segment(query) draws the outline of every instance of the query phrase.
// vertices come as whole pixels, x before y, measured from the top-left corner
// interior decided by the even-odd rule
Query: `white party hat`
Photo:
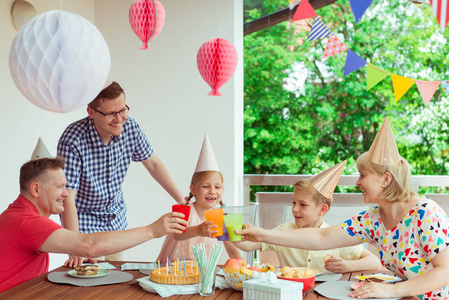
[[[319,193],[325,197],[325,198],[330,199],[334,191],[339,179],[341,174],[344,169],[346,163],[346,159],[330,168],[316,175],[309,179],[311,183]]]
[[[39,137],[37,144],[32,154],[31,159],[32,160],[43,158],[52,158],[51,154],[50,153],[43,142],[41,138]]]
[[[197,172],[208,171],[219,171],[218,164],[217,164],[213,150],[207,134],[206,133],[203,143],[199,157],[195,171],[195,173]]]

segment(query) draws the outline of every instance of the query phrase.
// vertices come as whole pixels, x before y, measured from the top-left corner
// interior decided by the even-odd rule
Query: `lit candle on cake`
[[[160,260],[158,260],[158,274],[162,273],[160,271]]]
[[[170,275],[171,273],[171,261],[169,258],[168,262],[169,270]]]
[[[166,266],[166,275],[168,278],[168,269],[169,271],[168,264],[168,259],[167,257]]]

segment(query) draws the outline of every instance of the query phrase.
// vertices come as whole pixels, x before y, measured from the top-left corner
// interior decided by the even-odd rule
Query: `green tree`
[[[447,127],[440,125],[448,121],[447,115],[441,116],[436,112],[447,109],[447,95],[439,89],[426,109],[415,85],[396,103],[390,76],[367,92],[366,88],[366,67],[343,77],[346,55],[342,53],[323,60],[327,38],[310,42],[305,42],[314,19],[309,19],[304,23],[293,24],[289,27],[284,23],[273,26],[245,37],[245,173],[298,174],[316,173],[345,159],[349,159],[345,174],[355,174],[354,159],[368,149],[386,115],[389,116],[401,153],[413,165],[415,174],[440,174],[448,168],[447,163]],[[440,32],[429,5],[416,6],[405,0],[386,1],[372,4],[359,23],[355,24],[348,0],[340,0],[334,4],[321,9],[317,12],[333,33],[337,35],[350,49],[369,62],[389,72],[415,79],[428,80],[441,80],[449,77],[444,64],[448,59],[445,47],[447,40]],[[274,0],[263,1],[262,9],[256,8],[246,12],[252,18],[259,18],[264,12],[285,9],[285,3]],[[304,85],[289,89],[287,83],[305,74],[307,78]],[[432,137],[422,127],[432,128]]]

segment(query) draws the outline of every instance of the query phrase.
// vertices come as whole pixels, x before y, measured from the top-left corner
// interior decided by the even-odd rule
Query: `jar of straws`
[[[199,292],[201,296],[212,296],[215,292],[215,287],[216,269],[218,262],[220,256],[223,249],[223,244],[215,244],[207,257],[206,250],[204,244],[199,244],[196,246],[192,246],[192,248],[198,263],[198,268],[200,272]]]

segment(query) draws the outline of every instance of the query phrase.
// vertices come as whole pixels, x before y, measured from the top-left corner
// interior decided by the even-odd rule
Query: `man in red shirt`
[[[52,214],[60,214],[64,209],[64,201],[68,195],[66,187],[66,179],[63,171],[64,161],[59,158],[43,158],[26,162],[20,169],[20,195],[0,216],[0,243],[2,247],[2,254],[0,258],[0,292],[4,291],[28,280],[47,272],[49,264],[49,252],[62,253],[86,257],[96,257],[122,251],[152,239],[171,233],[181,234],[187,223],[182,219],[183,213],[170,213],[166,214],[150,225],[122,231],[100,232],[89,234],[82,234],[68,230],[48,218]]]

